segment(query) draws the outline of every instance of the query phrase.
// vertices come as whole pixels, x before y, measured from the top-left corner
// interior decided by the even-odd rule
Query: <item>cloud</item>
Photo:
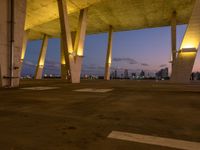
[[[130,64],[137,64],[139,63],[135,60],[131,58],[113,58],[113,61],[118,62],[122,62],[122,61],[127,63]]]
[[[89,64],[91,65],[84,64],[83,67],[84,70],[89,70],[87,71],[94,70],[104,70],[105,67],[104,66],[100,66],[95,64]]]
[[[31,66],[35,66],[37,65],[33,63],[33,62],[25,60],[23,63],[24,65]]]
[[[160,65],[160,68],[165,67],[167,67],[167,64],[164,64]]]
[[[53,69],[56,68],[54,69],[60,68],[60,63],[52,60],[46,60],[45,63],[45,67],[48,69]]]
[[[143,63],[140,64],[143,66],[149,66],[149,64]]]

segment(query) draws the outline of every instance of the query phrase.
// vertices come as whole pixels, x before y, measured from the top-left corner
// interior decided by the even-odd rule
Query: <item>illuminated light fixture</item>
[[[184,53],[186,53],[195,52],[196,54],[197,50],[196,48],[183,48],[178,52]]]
[[[184,48],[179,51],[180,55],[189,57],[193,56],[197,53],[197,49],[195,48]]]
[[[182,45],[182,49],[185,49],[190,48],[188,49],[193,48],[194,48],[194,45],[196,44],[192,43],[187,43]]]

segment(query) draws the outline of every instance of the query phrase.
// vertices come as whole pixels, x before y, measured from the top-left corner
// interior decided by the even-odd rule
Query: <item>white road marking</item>
[[[125,132],[116,131],[112,131],[108,136],[108,138],[110,138],[122,140],[134,142],[143,143],[148,144],[161,146],[165,147],[181,149],[186,150],[200,150],[200,143],[198,142],[193,142],[181,140],[166,138],[159,137],[146,135],[136,134]]]
[[[36,90],[40,91],[43,90],[47,90],[58,89],[60,87],[29,87],[25,88],[21,88],[21,89],[26,90]]]
[[[112,91],[114,89],[97,89],[89,88],[86,88],[82,89],[78,89],[73,91],[80,92],[89,92],[100,93],[104,93]]]

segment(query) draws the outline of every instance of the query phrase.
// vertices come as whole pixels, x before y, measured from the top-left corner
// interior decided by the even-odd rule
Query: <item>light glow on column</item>
[[[83,49],[79,49],[77,52],[78,57],[79,56],[83,56]]]
[[[193,41],[187,42],[184,41],[181,46],[181,49],[192,48],[193,48],[197,49],[199,45],[199,42],[198,42],[194,40],[195,41],[191,42]]]
[[[39,65],[39,68],[44,68],[44,65]]]
[[[192,56],[196,55],[197,51],[197,49],[193,47],[191,48],[184,48],[179,51],[181,55],[186,56]]]

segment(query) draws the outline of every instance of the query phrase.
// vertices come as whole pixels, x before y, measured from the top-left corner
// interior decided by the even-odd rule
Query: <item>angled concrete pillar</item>
[[[58,7],[60,20],[61,33],[62,49],[64,54],[65,64],[66,68],[69,68],[70,71],[69,54],[73,52],[73,48],[71,36],[70,30],[68,17],[66,4],[66,0],[57,0]]]
[[[0,70],[1,84],[0,86],[7,87],[18,87],[20,78],[19,73],[21,62],[20,60],[22,48],[23,38],[23,34],[25,22],[26,6],[26,0],[1,0],[0,3]]]
[[[44,35],[42,45],[40,52],[40,53],[36,69],[35,75],[35,79],[42,79],[43,70],[45,61],[47,48],[48,44],[48,36],[46,35]]]
[[[23,41],[22,45],[21,58],[20,59],[21,63],[19,71],[19,76],[21,76],[22,67],[23,65],[24,59],[26,52],[28,40],[28,36],[29,30],[25,30],[27,31],[24,31]]]
[[[113,28],[111,25],[109,28],[108,40],[107,53],[105,65],[105,72],[104,79],[106,80],[110,80],[110,71],[112,60],[112,46],[113,32]]]
[[[24,31],[23,41],[22,45],[21,58],[21,62],[23,63],[26,52],[27,47],[28,39],[29,30],[25,30],[27,31]]]
[[[87,16],[88,8],[86,8],[81,10],[80,11],[79,20],[78,24],[78,28],[76,32],[76,35],[74,43],[74,52],[75,54],[74,61],[72,61],[71,75],[72,83],[80,83],[80,79],[82,66],[84,50],[85,40],[86,35],[87,21]]]
[[[182,43],[174,64],[172,70],[171,80],[172,82],[185,83],[189,82],[193,67],[200,41],[200,0],[196,0],[195,3],[195,5],[193,9],[192,15],[189,21],[188,26],[183,39]]]
[[[174,63],[175,63],[177,51],[176,48],[176,39],[177,41],[176,35],[177,37],[176,32],[176,24],[177,26],[176,19],[176,12],[175,10],[172,14],[171,25],[171,51],[172,61],[171,59],[172,66],[172,68]]]
[[[66,65],[64,51],[63,45],[62,38],[60,40],[61,44],[60,42],[61,50],[60,52],[61,56],[60,58],[61,62],[61,79],[69,79],[70,78],[69,65],[70,64]],[[76,36],[76,32],[71,32],[72,42],[73,48],[74,46]]]
[[[80,78],[82,62],[84,46],[84,43],[86,31],[86,25],[87,13],[88,9],[86,8],[80,11],[79,22],[75,40],[74,44],[73,44],[71,32],[70,30],[68,17],[66,4],[66,0],[57,0],[58,4],[59,13],[60,19],[61,32],[61,36],[63,44],[63,48],[65,57],[66,68],[69,68],[69,78],[72,83],[80,83]]]
[[[65,58],[63,45],[62,38],[60,40],[60,59],[61,63],[60,61],[61,65],[61,79],[67,79],[67,72],[68,68],[67,70],[66,65]]]

